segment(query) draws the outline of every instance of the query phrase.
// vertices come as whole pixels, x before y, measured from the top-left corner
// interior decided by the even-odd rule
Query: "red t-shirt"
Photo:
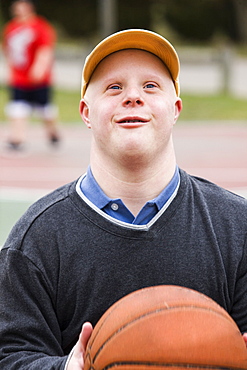
[[[46,20],[39,16],[34,16],[29,22],[23,23],[14,19],[9,22],[6,26],[3,33],[3,46],[8,57],[8,61],[10,70],[10,85],[17,87],[32,87],[33,85],[30,80],[28,74],[31,67],[34,61],[36,53],[40,46],[54,46],[56,39],[55,30]],[[51,82],[51,66],[44,77],[44,79],[39,83],[42,85],[49,85]]]

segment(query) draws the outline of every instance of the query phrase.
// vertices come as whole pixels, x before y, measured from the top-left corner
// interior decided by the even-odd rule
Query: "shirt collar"
[[[107,196],[100,187],[96,181],[92,173],[91,168],[89,165],[86,175],[82,178],[81,182],[80,187],[81,190],[88,199],[100,209],[104,208],[112,199]]]
[[[110,198],[105,194],[96,181],[92,173],[90,166],[89,165],[86,175],[82,179],[80,185],[81,190],[88,199],[100,209],[105,207],[114,200]],[[172,179],[162,192],[158,196],[152,200],[149,201],[145,204],[155,204],[159,211],[172,195],[179,183],[180,179],[179,170],[177,165]],[[117,201],[120,199],[114,199]]]

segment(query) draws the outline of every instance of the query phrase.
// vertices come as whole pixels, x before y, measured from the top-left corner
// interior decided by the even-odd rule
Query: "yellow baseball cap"
[[[179,80],[179,75],[180,65],[178,56],[176,51],[170,42],[160,35],[154,32],[142,29],[129,29],[115,33],[102,40],[92,51],[86,58],[82,74],[82,81],[81,96],[83,97],[88,86],[91,77],[99,63],[107,56],[115,52],[126,49],[140,49],[151,53],[159,57],[169,70],[172,79],[174,83],[177,96],[179,96],[180,91]]]

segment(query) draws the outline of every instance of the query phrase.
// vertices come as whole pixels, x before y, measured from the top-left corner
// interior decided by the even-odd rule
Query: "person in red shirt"
[[[14,0],[10,9],[13,19],[6,24],[3,33],[3,48],[9,69],[9,76],[10,100],[6,107],[5,111],[10,123],[10,130],[8,142],[10,148],[15,149],[20,149],[25,141],[27,128],[28,119],[33,110],[36,109],[45,125],[50,142],[54,144],[59,141],[59,136],[57,126],[57,107],[51,102],[52,88],[52,71],[54,56],[54,48],[56,40],[56,34],[54,28],[42,17],[37,15],[34,3],[30,0]]]

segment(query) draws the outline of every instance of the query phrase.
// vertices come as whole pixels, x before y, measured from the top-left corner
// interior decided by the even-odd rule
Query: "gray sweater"
[[[243,332],[247,331],[247,201],[205,180],[193,177],[180,170],[181,182],[177,195],[165,212],[161,213],[155,222],[147,227],[136,227],[132,225],[120,225],[112,219],[99,213],[83,200],[76,191],[76,182],[63,186],[32,205],[15,226],[9,236],[1,252],[0,267],[0,328],[1,332],[0,365],[1,370],[26,369],[63,369],[69,352],[77,340],[83,322],[90,321],[94,325],[105,311],[117,300],[127,294],[142,287],[164,284],[180,285],[200,291],[215,300],[228,311]]]

